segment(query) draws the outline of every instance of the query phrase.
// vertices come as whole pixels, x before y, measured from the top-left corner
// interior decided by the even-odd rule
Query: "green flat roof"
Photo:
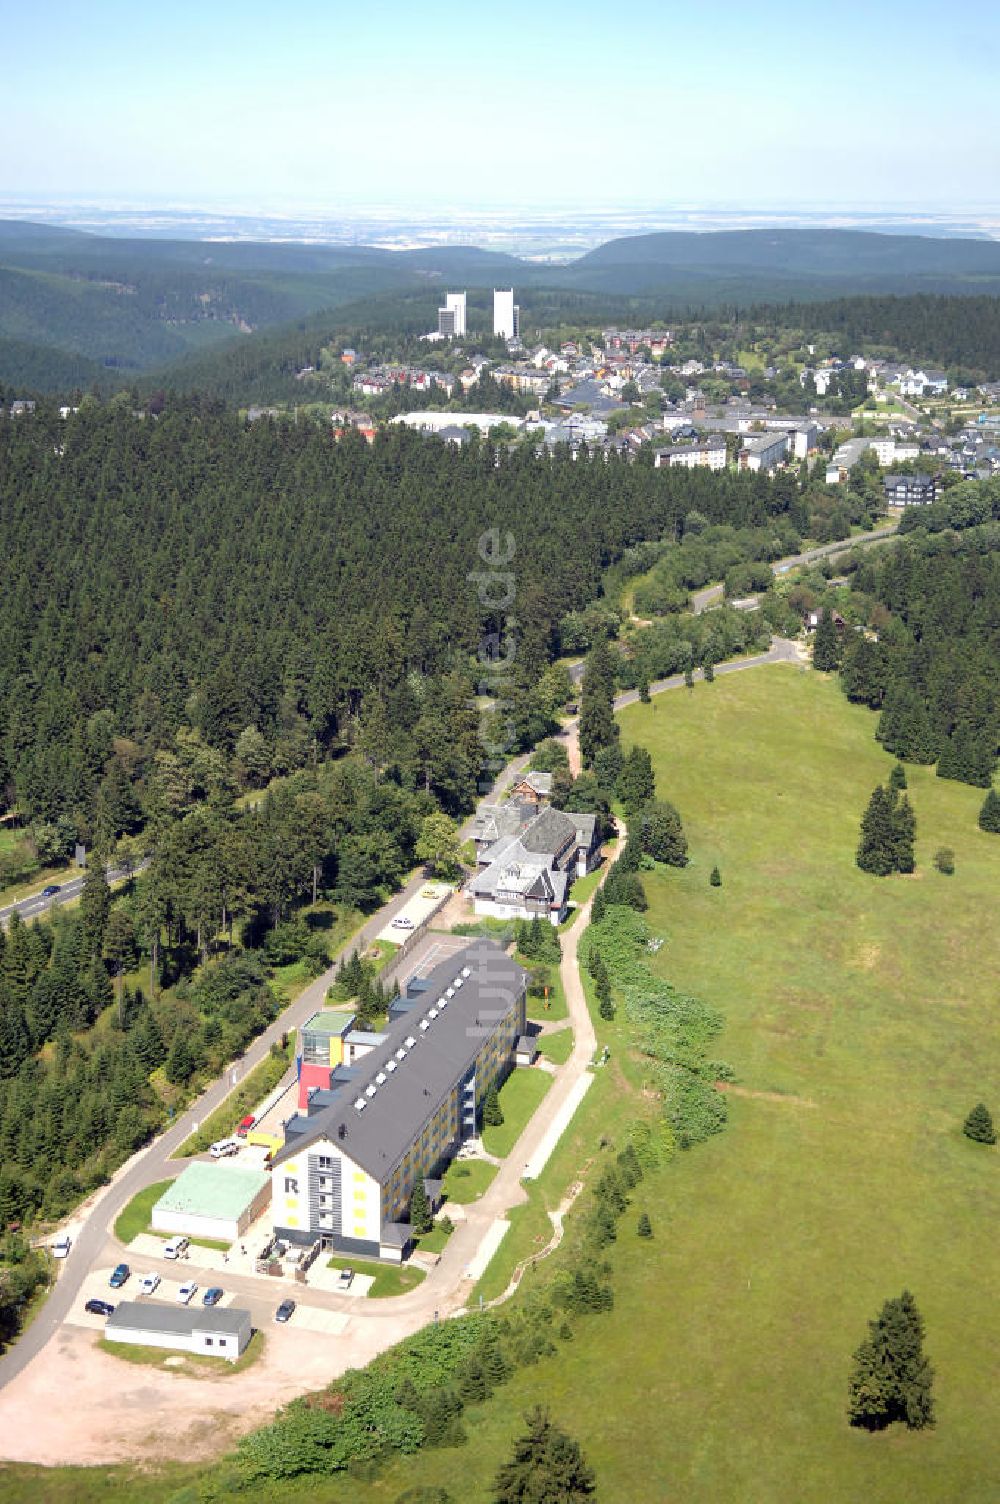
[[[154,1212],[159,1211],[219,1217],[239,1217],[267,1183],[270,1176],[265,1172],[197,1161],[186,1168],[154,1206]]]
[[[353,1015],[350,1011],[325,1009],[316,1013],[301,1026],[304,1033],[324,1033],[330,1035],[341,1035],[353,1020]]]

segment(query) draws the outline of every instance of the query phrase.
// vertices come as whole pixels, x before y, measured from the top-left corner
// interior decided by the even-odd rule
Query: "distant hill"
[[[284,385],[292,356],[279,348],[287,334],[298,353],[306,327],[311,341],[350,307],[356,328],[410,331],[432,327],[437,299],[447,285],[470,289],[470,309],[496,285],[516,286],[523,309],[537,323],[557,321],[561,312],[592,318],[676,316],[683,308],[742,307],[878,294],[1000,294],[1000,244],[988,240],[948,239],[831,229],[763,229],[717,232],[668,232],[615,239],[564,266],[542,265],[473,246],[430,247],[399,252],[370,246],[336,246],[106,237],[53,226],[0,220],[0,378],[26,385],[40,366],[35,351],[44,346],[110,373],[110,383],[152,373],[230,390],[237,367],[224,371],[242,341],[262,340],[262,349],[235,359],[257,394],[279,370]]]
[[[616,239],[594,249],[563,270],[565,278],[582,287],[627,293],[700,291],[712,303],[724,287],[740,296],[759,295],[781,298],[870,291],[1000,292],[1000,243],[986,240],[932,238],[834,229],[768,229],[701,233],[669,232]]]

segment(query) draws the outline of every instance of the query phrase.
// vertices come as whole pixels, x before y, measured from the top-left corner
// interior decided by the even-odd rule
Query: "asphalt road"
[[[45,898],[40,892],[0,909],[0,924],[5,926],[16,911],[22,919],[27,920],[37,917],[66,902],[80,897],[84,883],[84,877],[83,874],[60,883],[58,893]],[[125,880],[129,875],[124,869],[110,868],[105,870],[108,883]],[[133,870],[137,873],[148,867],[148,861],[143,861]]]
[[[776,561],[771,565],[772,573],[779,576],[798,566],[809,564],[821,559],[850,551],[854,547],[889,538],[896,533],[896,524],[892,524],[868,533],[822,545]],[[693,593],[691,598],[693,614],[701,614],[722,600],[724,588],[722,584],[713,584]]]

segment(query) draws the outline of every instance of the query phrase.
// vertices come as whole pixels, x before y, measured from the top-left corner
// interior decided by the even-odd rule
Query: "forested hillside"
[[[942,366],[965,368],[982,376],[995,377],[1000,370],[1000,299],[990,296],[937,296],[924,294],[911,296],[853,297],[813,303],[752,308],[747,316],[750,322],[801,330],[807,339],[821,332],[840,336],[845,352],[883,346],[913,360],[933,361]]]
[[[14,923],[0,951],[0,1221],[62,1211],[140,1143],[199,1072],[210,1075],[274,1014],[264,963],[325,965],[326,943],[297,913],[319,893],[349,912],[370,907],[411,869],[423,820],[439,807],[456,816],[472,806],[485,757],[477,701],[477,649],[489,631],[516,642],[500,741],[511,752],[552,730],[551,711],[570,693],[566,672],[551,668],[566,622],[597,597],[604,569],[634,543],[678,535],[691,515],[747,529],[795,509],[795,482],[549,458],[477,443],[462,451],[394,428],[369,447],[308,423],[246,424],[216,404],[178,400],[143,415],[123,396],[103,405],[89,399],[65,422],[43,404],[33,417],[0,420],[0,538],[10,582],[0,598],[0,794],[49,861],[67,855],[75,839],[147,870],[113,906],[95,859],[79,911],[27,930]],[[491,588],[480,603],[481,540],[491,527],[513,538],[511,599]],[[269,786],[255,805],[238,796]]]
[[[927,536],[922,530],[894,548],[858,557],[852,580],[860,609],[878,629],[877,639],[859,634],[846,648],[840,670],[842,685],[849,698],[881,711],[876,735],[888,750],[904,761],[937,765],[937,774],[987,788],[991,784],[1000,745],[1000,525],[989,521],[959,534],[949,531]]]

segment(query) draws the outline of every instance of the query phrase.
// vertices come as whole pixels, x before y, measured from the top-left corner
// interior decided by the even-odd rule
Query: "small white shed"
[[[248,1310],[237,1308],[176,1307],[151,1302],[125,1301],[116,1305],[106,1324],[105,1336],[108,1340],[218,1356],[234,1361],[243,1353],[252,1335],[251,1315]]]

